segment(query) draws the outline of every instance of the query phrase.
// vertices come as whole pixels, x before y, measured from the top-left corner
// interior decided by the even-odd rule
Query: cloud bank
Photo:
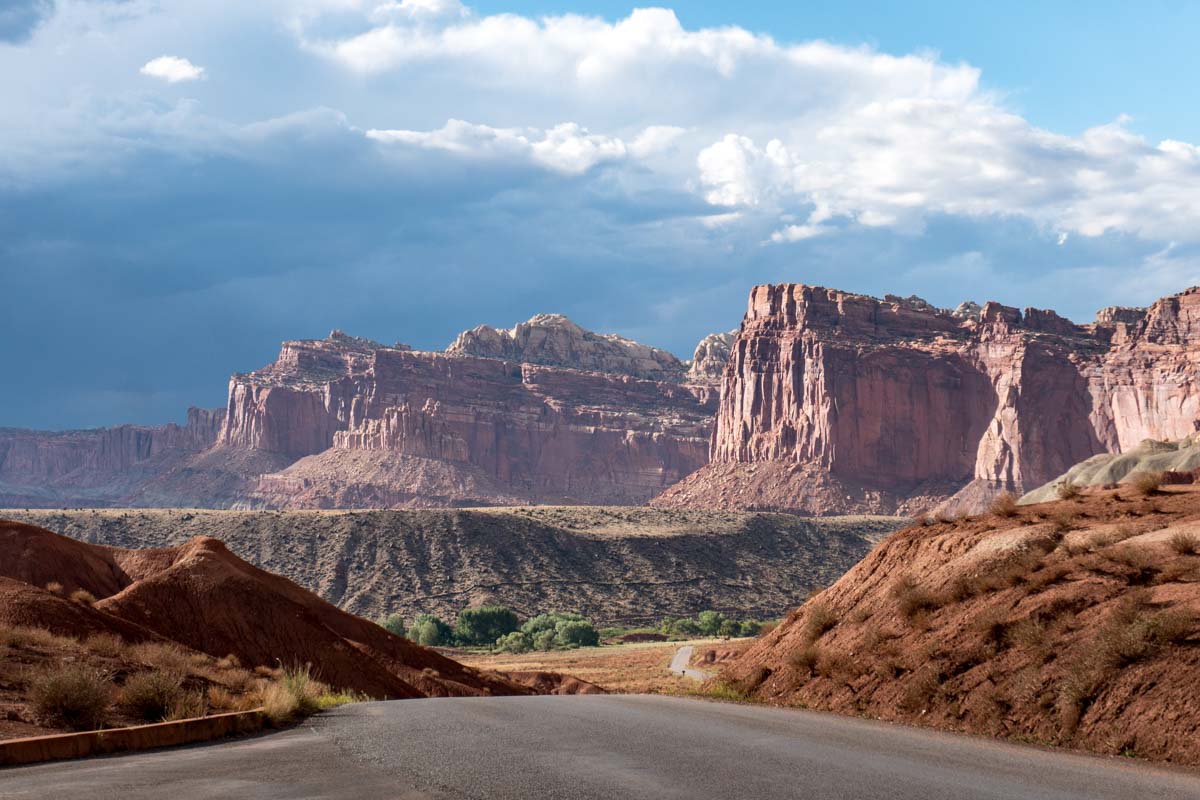
[[[268,359],[278,340],[337,328],[439,348],[459,330],[483,322],[506,325],[539,311],[565,311],[584,324],[648,340],[684,354],[703,334],[735,325],[750,284],[798,279],[870,292],[923,293],[948,306],[968,297],[1050,306],[1082,318],[1101,305],[1141,303],[1200,279],[1200,150],[1188,141],[1147,141],[1131,119],[1100,120],[1076,135],[1047,130],[1022,117],[970,64],[815,41],[785,42],[737,27],[687,29],[669,8],[638,9],[615,21],[580,15],[481,14],[456,0],[267,0],[250,4],[219,0],[61,0],[0,11],[0,73],[38,77],[0,86],[0,289],[21,310],[0,325],[0,336],[53,317],[60,327],[26,355],[31,388],[56,379],[39,371],[68,353],[97,398],[153,397],[153,415],[166,415],[166,403]],[[0,411],[0,424],[59,419],[98,423],[150,405],[117,399],[101,417],[40,397]],[[110,340],[80,321],[98,296],[120,316]],[[114,352],[147,367],[113,370]]]

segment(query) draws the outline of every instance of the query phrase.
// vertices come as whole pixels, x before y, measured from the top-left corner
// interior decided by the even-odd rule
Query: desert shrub
[[[63,585],[59,582],[55,581],[51,581],[44,586],[45,590],[53,594],[61,595],[63,593],[64,589]]]
[[[407,638],[424,646],[443,646],[452,644],[454,640],[454,631],[449,624],[436,616],[429,614],[423,614],[418,616],[414,623],[407,631]]]
[[[907,619],[912,620],[920,614],[937,609],[941,605],[941,601],[931,592],[923,588],[910,575],[903,575],[891,587],[891,595],[896,600],[900,613]]]
[[[1187,531],[1178,531],[1169,538],[1168,543],[1172,550],[1181,555],[1194,555],[1200,552],[1200,538],[1194,533]]]
[[[399,614],[390,614],[379,620],[377,624],[392,634],[403,637],[408,637],[408,629],[404,617]]]
[[[953,513],[945,509],[939,509],[934,515],[934,519],[939,523],[946,524],[954,522],[957,518]]]
[[[1055,692],[1055,708],[1059,717],[1060,725],[1068,732],[1073,732],[1095,696],[1098,686],[1098,680],[1095,673],[1083,662],[1078,660],[1069,664],[1065,673]]]
[[[799,648],[792,653],[789,659],[790,664],[798,671],[805,674],[809,674],[813,672],[820,657],[820,648],[814,644],[809,644]]]
[[[825,603],[815,602],[809,604],[806,610],[807,614],[803,635],[809,641],[815,641],[838,624],[838,617]]]
[[[930,666],[926,666],[913,675],[906,685],[900,701],[901,710],[911,713],[916,713],[926,710],[936,695],[940,685],[939,677],[936,670]]]
[[[1138,471],[1131,476],[1128,482],[1140,493],[1148,496],[1158,492],[1163,482],[1163,473],[1155,471]]]
[[[531,636],[521,631],[515,631],[499,638],[496,642],[496,649],[504,652],[517,653],[522,653],[527,652],[533,648],[533,641]]]
[[[826,649],[819,654],[815,667],[817,674],[832,679],[847,680],[857,676],[857,665],[846,653],[839,651],[834,651]]]
[[[96,729],[102,724],[111,699],[111,683],[105,674],[82,665],[75,664],[58,667],[35,677],[30,683],[30,697],[35,713],[44,720],[76,730]]]
[[[1050,519],[1052,531],[1057,534],[1064,534],[1077,528],[1078,515],[1074,512],[1066,511],[1054,514]]]
[[[1123,576],[1128,585],[1143,586],[1149,584],[1157,577],[1160,566],[1153,554],[1146,548],[1131,544],[1126,544],[1106,550],[1104,555],[1124,572]]]
[[[1116,607],[1096,634],[1096,656],[1100,663],[1112,667],[1122,667],[1150,657],[1163,647],[1183,641],[1197,631],[1198,621],[1194,614],[1183,609],[1168,609],[1152,613],[1145,605],[1143,595],[1138,594],[1126,598]]]
[[[1056,494],[1059,499],[1064,500],[1072,500],[1078,498],[1081,493],[1080,487],[1072,481],[1068,479],[1065,480],[1056,487]]]
[[[131,713],[146,721],[155,722],[165,719],[175,704],[179,702],[183,694],[182,679],[181,674],[156,669],[131,675],[126,681],[121,693],[121,705]]]
[[[1016,496],[1011,492],[1006,491],[998,495],[991,504],[989,509],[991,513],[1001,517],[1010,518],[1016,516],[1019,509]]]
[[[96,602],[95,596],[87,590],[80,588],[70,593],[69,598],[70,601],[81,605],[86,605],[90,606]]]
[[[84,645],[88,650],[101,656],[116,657],[124,652],[126,645],[120,636],[109,633],[92,634],[85,640]]]
[[[501,637],[518,629],[519,621],[516,613],[506,606],[498,605],[491,605],[460,611],[455,632],[458,639],[462,644],[477,645],[491,645]]]

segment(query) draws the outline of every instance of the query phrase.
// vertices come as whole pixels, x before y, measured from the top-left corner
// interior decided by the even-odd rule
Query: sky
[[[704,334],[736,328],[755,283],[795,281],[873,294],[916,294],[947,308],[967,299],[1055,309],[1082,323],[1105,305],[1141,305],[1200,282],[1200,109],[1194,101],[1200,4],[1180,1],[1061,3],[687,2],[651,9],[613,2],[405,0],[0,0],[0,347],[7,366],[0,425],[54,429],[181,420],[188,405],[222,406],[229,376],[272,361],[283,339],[324,337],[333,327],[385,342],[441,350],[460,331],[482,323],[506,327],[540,312],[564,313],[590,329],[632,337],[687,357]]]

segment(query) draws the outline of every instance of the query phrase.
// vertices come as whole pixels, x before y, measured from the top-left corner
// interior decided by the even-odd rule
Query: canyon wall
[[[918,298],[874,298],[812,286],[784,284],[755,287],[724,373],[723,392],[711,445],[711,463],[654,501],[661,505],[780,509],[809,513],[858,512],[909,512],[940,505],[956,511],[978,510],[999,492],[1036,487],[1091,455],[1128,448],[1147,438],[1178,438],[1195,430],[1200,392],[1196,380],[1200,330],[1200,289],[1162,299],[1148,309],[1104,309],[1093,324],[1078,326],[1050,311],[965,303],[953,312],[934,308]]]
[[[224,420],[224,411],[192,408],[188,412],[186,424],[155,427],[128,425],[98,429],[61,432],[50,432],[0,428],[0,507],[42,507],[88,505],[106,506],[127,502],[137,494],[143,485],[211,446],[217,439]]]

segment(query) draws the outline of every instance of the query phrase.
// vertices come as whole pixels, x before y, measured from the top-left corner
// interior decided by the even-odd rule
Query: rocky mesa
[[[187,426],[125,427],[65,433],[0,430],[0,504],[13,507],[142,506],[327,508],[481,505],[534,503],[635,504],[644,502],[704,464],[718,395],[714,363],[723,359],[728,342],[719,337],[704,340],[693,363],[622,337],[589,332],[560,315],[550,313],[503,331],[484,326],[462,333],[445,352],[419,352],[401,344],[387,345],[335,331],[326,339],[285,342],[274,364],[230,379],[226,409],[190,412]]]
[[[1031,490],[1092,455],[1122,452],[1147,438],[1178,439],[1195,431],[1199,410],[1200,288],[1161,299],[1147,309],[1104,308],[1093,323],[1078,326],[1051,311],[965,303],[954,311],[938,309],[917,298],[872,297],[799,284],[756,286],[724,372],[723,389],[707,466],[657,498],[658,505],[785,510],[806,513],[909,513],[941,505],[952,511],[981,510],[999,493]]]

